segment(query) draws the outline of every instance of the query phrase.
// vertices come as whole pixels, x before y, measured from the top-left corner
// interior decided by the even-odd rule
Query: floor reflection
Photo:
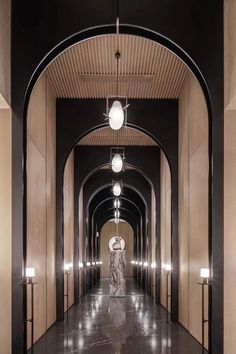
[[[34,354],[74,353],[89,354],[149,354],[153,353],[158,354],[202,354],[201,347],[180,325],[166,321],[166,311],[161,307],[155,305],[152,298],[144,295],[135,282],[131,280],[127,280],[127,296],[124,298],[109,298],[109,284],[108,280],[101,280],[96,289],[89,294],[80,299],[80,304],[71,308],[68,314],[68,321],[56,323],[35,346],[34,350]]]

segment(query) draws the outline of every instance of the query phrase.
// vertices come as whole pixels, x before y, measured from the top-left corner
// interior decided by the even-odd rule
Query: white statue
[[[126,264],[125,255],[125,243],[122,237],[116,236],[111,239],[109,243],[110,253],[110,275],[111,273],[110,280],[110,296],[114,297],[118,297],[125,296],[125,268]]]

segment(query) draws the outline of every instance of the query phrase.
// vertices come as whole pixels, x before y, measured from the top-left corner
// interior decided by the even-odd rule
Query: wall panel
[[[165,264],[171,264],[171,178],[169,166],[165,155],[161,151],[161,175],[160,182],[161,204],[160,222],[161,224],[161,305],[167,308],[166,290],[167,284],[167,276],[165,268]],[[170,277],[168,277],[168,281],[169,295],[171,291],[171,284]],[[170,298],[168,302],[168,307],[169,311],[171,310],[170,305]]]
[[[74,235],[74,155],[73,151],[72,151],[66,163],[64,174],[64,188],[63,192],[64,204],[64,264],[69,263],[73,265]],[[68,288],[69,300],[69,308],[74,302],[74,278],[73,267],[69,274],[69,284]],[[67,292],[66,275],[64,281],[64,287],[65,295]],[[66,311],[66,300],[64,304]]]
[[[225,91],[225,95],[224,99],[225,103],[224,122],[224,354],[232,354],[236,353],[236,340],[235,336],[236,330],[236,305],[235,301],[236,293],[236,282],[235,284],[236,274],[236,214],[236,28],[235,24],[236,10],[236,2],[233,0],[224,0],[224,9],[224,57],[225,69],[224,67],[225,81],[224,85]]]
[[[84,249],[83,242],[84,238],[83,229],[83,188],[82,186],[79,196],[79,214],[78,218],[79,226],[79,261],[83,263],[85,258],[83,250]],[[83,287],[83,279],[84,269],[80,269],[79,274],[79,294],[82,295],[84,290]]]
[[[12,289],[11,285],[12,259],[11,253],[12,237],[12,177],[11,160],[12,156],[11,143],[11,113],[10,109],[0,109],[0,197],[0,273],[0,297],[1,301],[0,312],[0,321],[1,325],[0,336],[0,350],[1,354],[7,354],[11,353],[11,293]]]
[[[37,83],[34,89],[30,100],[28,112],[27,141],[27,265],[35,267],[37,284],[35,287],[35,312],[34,341],[38,340],[45,332],[56,320],[56,296],[55,261],[56,234],[55,227],[55,168],[56,140],[55,136],[56,122],[56,114],[55,105],[56,101],[54,93],[45,74],[44,73]],[[27,293],[27,317],[31,318],[30,307],[31,302],[30,293]],[[28,348],[31,340],[30,333],[31,324],[29,322],[28,327]]]
[[[208,147],[208,121],[207,110],[203,94],[199,85],[193,75],[189,73],[182,88],[179,100],[179,251],[180,278],[179,289],[179,305],[180,311],[179,320],[190,332],[194,337],[201,341],[201,287],[197,284],[200,280],[200,269],[204,267],[209,267],[208,256]],[[207,288],[206,291],[206,318],[208,317],[207,308]],[[206,333],[208,329],[206,323]]]
[[[46,130],[47,134],[46,135],[46,194],[47,212],[46,216],[47,222],[47,328],[51,326],[56,320],[56,305],[55,301],[56,295],[56,269],[55,265],[56,251],[56,212],[55,208],[56,204],[56,187],[55,183],[56,179],[56,140],[56,99],[48,80],[47,81],[47,103],[46,107],[47,111]]]
[[[9,106],[11,103],[10,82],[11,70],[10,66],[11,64],[10,55],[11,51],[10,47],[11,39],[11,0],[1,0],[0,5],[0,107],[5,106],[4,99]]]
[[[156,198],[153,189],[151,191],[151,235],[152,243],[151,241],[152,248],[151,263],[156,262],[156,236],[157,238],[156,229],[156,223],[160,221],[158,220],[157,222],[156,213]],[[156,269],[151,270],[151,295],[154,297],[156,297]]]

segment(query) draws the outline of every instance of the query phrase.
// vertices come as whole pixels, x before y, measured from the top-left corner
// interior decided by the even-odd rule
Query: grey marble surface
[[[145,296],[143,292],[134,281],[130,279],[126,281],[126,297],[122,298],[111,298],[109,295],[109,279],[103,279],[93,291],[81,298],[80,303],[69,310],[68,317],[68,321],[60,322],[51,327],[46,334],[37,343],[34,347],[34,354],[74,353],[91,354],[147,354],[151,353],[162,354],[202,354],[201,346],[177,323],[171,323],[166,321],[167,316],[166,312],[162,307],[155,305],[153,300],[150,296]]]
[[[126,290],[125,271],[126,263],[125,254],[125,250],[113,250],[115,251],[110,251],[110,296],[113,297],[120,297],[125,296]]]

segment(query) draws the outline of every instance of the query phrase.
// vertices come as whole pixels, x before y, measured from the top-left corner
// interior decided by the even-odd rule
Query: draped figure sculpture
[[[109,243],[110,251],[110,296],[115,297],[120,297],[125,296],[125,268],[126,264],[125,253],[125,249],[124,251],[125,243],[124,241],[121,237],[117,236],[111,239]]]

